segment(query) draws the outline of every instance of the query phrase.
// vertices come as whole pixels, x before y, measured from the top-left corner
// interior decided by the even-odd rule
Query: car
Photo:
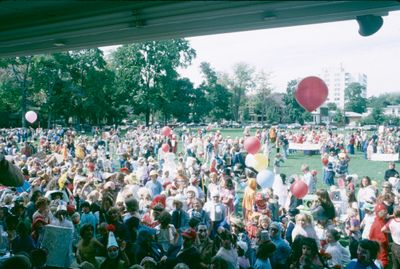
[[[347,127],[346,125],[344,129],[347,130],[353,131],[358,129],[360,127],[354,126],[352,126],[348,125]]]
[[[338,128],[338,127],[334,125],[329,124],[325,126],[327,127],[326,128],[329,130],[337,130]]]
[[[286,124],[278,124],[277,127],[279,129],[285,129],[289,126]]]
[[[297,123],[292,123],[294,124],[290,124],[286,127],[289,129],[300,129],[302,127],[301,124]]]
[[[241,128],[241,124],[240,124],[236,122],[232,122],[230,126],[232,128]]]
[[[376,125],[364,125],[363,127],[362,125],[362,130],[367,131],[376,131],[378,129]]]

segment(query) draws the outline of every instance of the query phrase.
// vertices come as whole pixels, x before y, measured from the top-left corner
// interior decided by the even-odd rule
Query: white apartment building
[[[339,109],[344,109],[345,103],[346,102],[345,97],[345,89],[350,83],[357,82],[364,86],[365,86],[365,90],[362,95],[365,99],[367,96],[367,75],[363,74],[352,74],[348,72],[347,73],[343,66],[342,64],[338,67],[327,67],[323,68],[320,75],[321,79],[323,79],[326,84],[328,88],[329,92],[327,99],[325,103],[335,103]]]

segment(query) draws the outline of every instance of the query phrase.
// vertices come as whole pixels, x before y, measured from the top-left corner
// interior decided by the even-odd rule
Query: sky
[[[182,76],[187,77],[197,86],[201,83],[202,79],[199,67],[202,61],[209,62],[215,71],[231,73],[235,64],[240,62],[244,62],[252,66],[258,71],[263,71],[270,74],[271,83],[275,92],[284,92],[288,81],[313,75],[318,75],[323,67],[336,67],[342,64],[346,71],[356,74],[365,73],[368,77],[367,96],[391,92],[400,92],[400,10],[383,17],[384,23],[381,29],[373,35],[368,37],[363,37],[358,34],[358,25],[356,20],[337,22],[241,32],[202,36],[188,38],[192,47],[196,50],[197,56],[190,67],[179,71]],[[106,53],[116,48],[114,46],[105,48]]]

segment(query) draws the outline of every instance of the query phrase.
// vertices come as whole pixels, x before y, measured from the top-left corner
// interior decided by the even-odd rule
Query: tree
[[[41,118],[44,119],[47,115],[47,127],[50,128],[54,119],[60,116],[67,118],[70,113],[69,108],[71,104],[71,94],[65,89],[68,87],[69,73],[68,66],[72,60],[68,53],[58,53],[56,54],[35,56],[32,65],[32,86],[35,93],[34,102],[40,109]]]
[[[336,104],[337,103],[330,102],[326,104],[326,105],[328,109],[328,111],[336,111],[338,108]]]
[[[345,101],[346,99],[345,108],[346,110],[355,112],[360,113],[364,113],[366,110],[366,103],[367,105],[366,99],[362,95],[365,90],[365,86],[364,86],[359,83],[351,83],[346,87],[345,92]]]
[[[386,93],[378,96],[374,96],[370,97],[367,101],[369,107],[374,108],[381,108],[385,107],[389,105],[395,105],[400,104],[400,93]]]
[[[26,125],[25,118],[25,114],[27,111],[28,101],[29,89],[31,85],[31,78],[30,74],[31,72],[32,56],[23,56],[21,57],[3,58],[0,64],[0,66],[4,68],[4,72],[6,75],[2,77],[9,80],[6,82],[8,90],[13,89],[19,89],[20,93],[20,103],[19,107],[21,114],[21,118],[22,126],[25,127]]]
[[[231,118],[231,112],[229,108],[230,106],[232,95],[227,88],[220,84],[218,81],[217,73],[213,70],[210,64],[206,62],[202,62],[200,65],[200,68],[203,75],[204,79],[200,86],[198,90],[204,92],[205,97],[205,101],[203,104],[204,108],[209,111],[208,115],[213,121],[223,119],[227,119]]]
[[[285,104],[285,107],[283,113],[283,120],[284,122],[289,123],[297,122],[303,125],[305,121],[308,121],[312,119],[312,114],[307,111],[299,105],[295,98],[295,92],[298,81],[296,80],[292,80],[288,82],[287,89],[283,99]]]
[[[333,121],[340,124],[344,124],[345,122],[345,116],[341,109],[337,109],[336,108],[335,113],[333,117]]]
[[[375,123],[378,124],[383,123],[385,120],[385,116],[384,116],[381,108],[374,108],[371,113],[371,116]]]
[[[269,112],[269,118],[271,118],[271,113],[272,111],[276,111],[277,105],[273,100],[268,100],[269,97],[272,91],[272,88],[270,82],[270,74],[266,74],[262,69],[255,77],[255,104],[257,111],[259,111],[261,115],[261,120],[263,125],[264,122],[264,118],[267,117],[267,109]],[[268,106],[272,106],[271,105],[273,106],[270,110]],[[275,118],[279,118],[279,116],[277,117],[273,117]]]
[[[225,86],[232,93],[231,106],[233,117],[235,121],[240,121],[240,115],[239,111],[243,108],[244,103],[245,105],[246,94],[254,88],[253,73],[254,75],[254,68],[245,63],[236,63],[233,68],[233,75],[232,77],[225,73],[220,76],[221,84]]]
[[[269,122],[274,123],[280,123],[282,120],[283,113],[284,111],[280,105],[280,104],[275,101],[274,99],[270,98],[268,98],[264,104],[265,110],[265,115]]]
[[[184,39],[173,39],[175,40],[154,41],[125,45],[117,49],[112,55],[113,67],[116,72],[118,91],[126,96],[128,103],[134,107],[134,113],[139,114],[144,113],[147,126],[150,121],[150,116],[156,111],[162,109],[164,114],[164,118],[168,118],[169,111],[160,107],[170,103],[172,99],[171,93],[164,90],[171,88],[165,84],[178,78],[177,68],[189,65],[195,56],[195,50],[191,48],[188,41]]]

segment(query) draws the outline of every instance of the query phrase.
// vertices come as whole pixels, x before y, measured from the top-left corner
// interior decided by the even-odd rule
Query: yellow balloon
[[[267,168],[268,166],[268,158],[264,155],[260,153],[254,155],[255,161],[254,169],[258,171],[258,172]]]

